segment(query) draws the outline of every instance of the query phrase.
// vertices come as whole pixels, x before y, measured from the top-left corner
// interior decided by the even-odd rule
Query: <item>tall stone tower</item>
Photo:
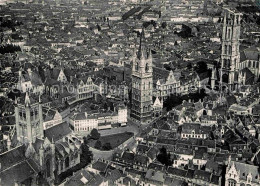
[[[140,41],[139,50],[134,52],[133,60],[132,73],[132,94],[131,113],[131,117],[134,119],[138,121],[142,124],[148,123],[152,118],[152,107],[153,99],[152,101],[153,83],[153,76],[152,61],[152,57],[151,50],[148,51],[144,48],[143,43],[144,33],[143,31],[140,37]]]
[[[239,70],[240,57],[239,46],[240,30],[241,24],[240,26],[241,18],[242,14],[234,11],[227,8],[223,8],[224,10],[223,30],[222,35],[222,43],[221,64],[221,82],[228,83],[229,89],[229,90],[233,90],[237,87]]]
[[[25,92],[27,93],[18,100],[16,100],[15,111],[16,128],[18,141],[25,144],[26,143],[31,143],[35,142],[36,137],[43,139],[44,135],[43,126],[43,120],[42,107],[40,98],[39,97],[39,101],[30,97],[28,92]]]

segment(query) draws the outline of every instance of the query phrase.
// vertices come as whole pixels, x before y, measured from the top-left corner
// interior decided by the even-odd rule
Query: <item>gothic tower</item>
[[[143,124],[147,123],[151,121],[152,115],[152,108],[153,100],[152,102],[153,82],[152,56],[151,51],[151,50],[147,51],[144,47],[142,41],[144,37],[144,31],[142,31],[142,33],[140,37],[140,41],[139,50],[134,52],[132,68],[132,94],[131,113],[131,117],[136,120]]]
[[[240,26],[241,18],[242,14],[234,11],[224,7],[223,33],[222,31],[222,42],[221,63],[221,83],[223,82],[228,83],[229,89],[229,90],[233,90],[237,87],[239,70],[240,57],[239,46],[240,30],[241,24]]]
[[[16,127],[17,137],[18,141],[25,144],[26,143],[31,143],[35,142],[36,137],[43,139],[44,135],[43,128],[43,118],[41,100],[34,99],[30,97],[28,92],[26,92],[26,94],[22,96],[19,100],[20,101],[16,100],[15,109],[15,113]]]

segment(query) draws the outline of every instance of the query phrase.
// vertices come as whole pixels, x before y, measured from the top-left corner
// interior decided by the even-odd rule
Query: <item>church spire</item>
[[[142,58],[144,48],[143,47],[143,41],[145,37],[144,36],[144,28],[142,28],[142,32],[140,34],[140,40],[138,54],[138,58],[141,59],[141,56]]]
[[[25,106],[29,107],[28,106],[30,105],[30,101],[29,94],[30,93],[26,92],[25,99]]]

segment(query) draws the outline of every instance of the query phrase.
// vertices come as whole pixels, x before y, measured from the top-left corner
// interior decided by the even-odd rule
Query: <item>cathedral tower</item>
[[[43,139],[44,135],[43,128],[43,118],[41,100],[34,99],[30,97],[28,92],[26,92],[26,94],[22,96],[19,100],[20,101],[16,100],[15,111],[16,128],[17,136],[18,141],[22,143],[33,143],[37,137],[41,139]]]
[[[152,56],[151,51],[151,50],[147,51],[144,47],[142,41],[144,38],[144,32],[143,30],[140,37],[140,41],[139,50],[134,52],[132,68],[132,94],[131,113],[131,117],[136,120],[140,122],[142,124],[148,123],[152,118],[152,108],[153,100],[152,102],[153,82]]]
[[[242,14],[226,8],[224,8],[223,33],[222,31],[222,42],[221,63],[221,82],[228,83],[229,89],[229,90],[233,90],[236,88],[238,81],[239,68],[240,58],[239,46],[240,30],[241,24],[240,26],[241,18]]]

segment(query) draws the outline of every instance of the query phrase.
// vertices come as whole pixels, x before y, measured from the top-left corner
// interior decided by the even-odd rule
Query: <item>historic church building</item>
[[[224,8],[224,15],[222,37],[222,49],[220,61],[221,65],[220,74],[221,72],[220,80],[222,85],[227,84],[230,91],[236,90],[244,85],[251,84],[256,81],[259,77],[260,71],[260,51],[256,47],[252,47],[248,48],[243,51],[240,51],[240,41],[239,43],[241,28],[241,22],[242,14],[228,8]]]
[[[8,151],[0,154],[0,176],[1,180],[0,185],[38,185],[43,180],[47,183],[51,184],[58,175],[72,167],[80,163],[80,150],[81,142],[75,137],[71,133],[68,123],[64,122],[44,130],[43,124],[45,116],[43,110],[40,97],[35,95],[31,95],[27,92],[26,94],[22,95],[20,99],[16,100],[15,110],[16,128],[16,134],[8,145]]]

